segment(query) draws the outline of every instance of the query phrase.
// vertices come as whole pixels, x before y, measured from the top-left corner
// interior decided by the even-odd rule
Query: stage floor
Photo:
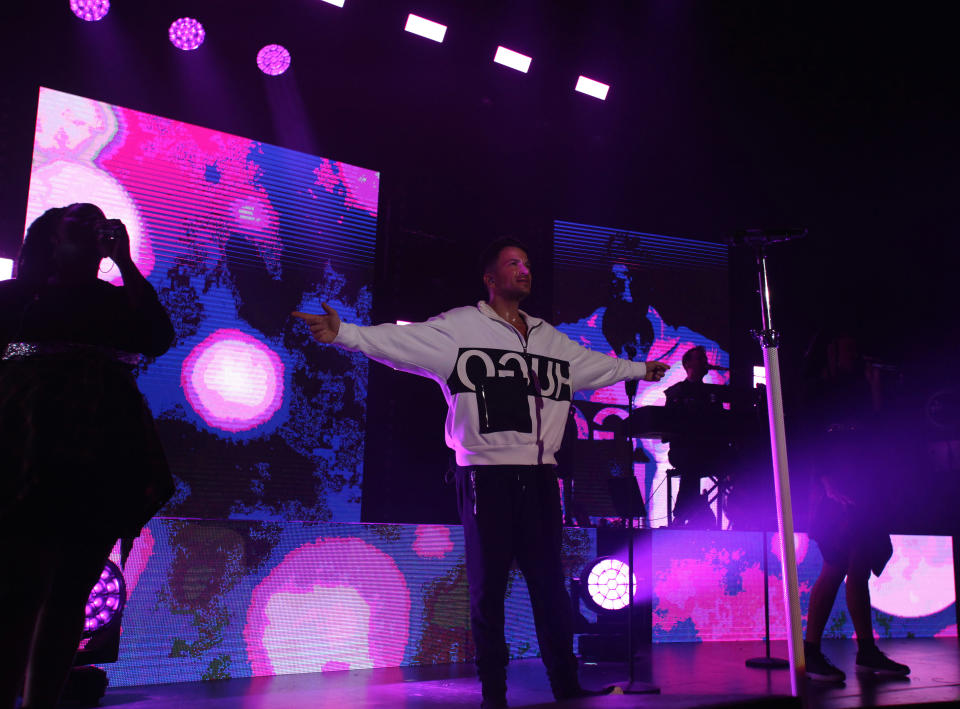
[[[239,707],[266,709],[334,708],[339,709],[409,709],[479,707],[480,691],[471,665],[462,664],[306,674],[108,689],[101,706],[134,709],[225,709]],[[790,691],[788,671],[748,669],[743,661],[763,654],[763,643],[656,644],[636,664],[636,680],[655,683],[661,690],[661,695],[615,695],[562,703],[564,707],[600,708],[645,707],[668,709],[726,706],[775,707],[797,705],[787,697]],[[824,650],[848,676],[846,683],[837,685],[808,682],[807,707],[827,709],[866,706],[906,706],[924,704],[960,705],[960,646],[955,638],[882,641],[881,647],[894,659],[912,666],[909,679],[880,679],[854,673],[855,643],[851,640],[824,641]],[[553,702],[540,660],[522,660],[510,665],[508,699],[511,707],[550,706]],[[584,665],[581,675],[583,686],[594,687],[626,681],[627,671],[621,664]],[[773,655],[785,658],[785,642],[773,643]]]

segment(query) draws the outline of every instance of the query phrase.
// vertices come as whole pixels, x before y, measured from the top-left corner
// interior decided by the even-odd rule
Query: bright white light
[[[396,324],[400,326],[403,326],[411,324],[411,321],[400,320],[396,320]]]
[[[527,56],[501,46],[498,46],[494,59],[495,62],[525,73],[528,71],[532,58]]]
[[[766,374],[764,366],[756,366],[756,364],[753,368],[753,387],[755,388],[759,385],[766,385]]]
[[[575,89],[577,91],[592,96],[601,100],[605,100],[609,89],[609,85],[588,78],[584,76],[580,75]]]
[[[0,258],[0,280],[6,280],[11,278],[14,262],[12,259]]]
[[[342,8],[344,5],[345,0],[323,0],[323,2]]]
[[[405,30],[414,34],[439,42],[443,41],[447,27],[446,26],[418,16],[410,13],[406,23]]]

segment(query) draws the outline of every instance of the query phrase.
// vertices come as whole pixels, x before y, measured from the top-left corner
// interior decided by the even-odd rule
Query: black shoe
[[[910,672],[910,668],[903,664],[895,662],[889,658],[874,645],[868,649],[858,650],[856,658],[856,668],[858,672],[869,672],[877,675],[892,676],[907,676]]]
[[[818,681],[839,683],[844,681],[846,677],[845,673],[832,664],[829,660],[818,647],[805,643],[804,646],[804,651],[806,663],[806,674],[810,679]]]
[[[580,698],[603,696],[614,694],[623,694],[622,689],[616,685],[612,685],[599,690],[590,690],[577,686],[561,691],[554,691],[554,696],[557,701],[562,701]]]

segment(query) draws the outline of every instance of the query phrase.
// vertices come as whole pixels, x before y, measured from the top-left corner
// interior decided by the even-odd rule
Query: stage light
[[[405,30],[414,34],[430,39],[439,43],[443,41],[447,27],[446,26],[418,16],[410,13],[405,26]]]
[[[283,74],[289,67],[291,63],[291,56],[288,50],[283,46],[276,44],[272,44],[263,47],[258,53],[257,58],[257,64],[263,73],[273,76]]]
[[[344,7],[345,0],[324,0],[322,1],[341,8]]]
[[[87,638],[103,630],[121,614],[126,598],[126,591],[122,572],[114,563],[108,560],[97,582],[93,587],[89,595],[85,608],[85,621],[83,637]]]
[[[412,321],[398,320],[397,319],[396,324],[400,326],[405,326],[411,324]]]
[[[186,17],[182,17],[173,22],[169,29],[169,38],[172,44],[181,50],[190,51],[197,49],[203,42],[205,38],[205,31],[202,25],[198,20]]]
[[[588,78],[584,76],[580,75],[575,88],[576,91],[592,96],[601,100],[605,100],[609,89],[609,85]]]
[[[11,278],[13,269],[14,262],[12,259],[0,258],[0,280],[6,280]]]
[[[105,17],[109,10],[110,6],[109,0],[71,0],[70,5],[72,12],[79,18],[86,21],[98,21]]]
[[[628,567],[625,562],[609,557],[599,557],[589,564],[581,576],[581,590],[584,600],[595,610],[602,612],[618,611],[628,606]],[[635,573],[633,579],[634,598],[637,593],[637,581]]]
[[[502,46],[498,46],[494,58],[495,62],[527,74],[532,58],[519,53]]]

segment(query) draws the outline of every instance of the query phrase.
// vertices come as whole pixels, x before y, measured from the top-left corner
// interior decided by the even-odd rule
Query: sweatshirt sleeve
[[[574,391],[603,388],[618,382],[627,380],[642,379],[646,373],[645,364],[606,355],[583,347],[559,331],[554,331],[563,343],[563,355],[570,363]]]
[[[456,358],[457,348],[449,326],[450,316],[443,314],[422,323],[412,323],[408,325],[383,324],[374,326],[363,326],[342,322],[333,344],[347,350],[360,352],[374,360],[398,370],[428,377],[446,379]]]

